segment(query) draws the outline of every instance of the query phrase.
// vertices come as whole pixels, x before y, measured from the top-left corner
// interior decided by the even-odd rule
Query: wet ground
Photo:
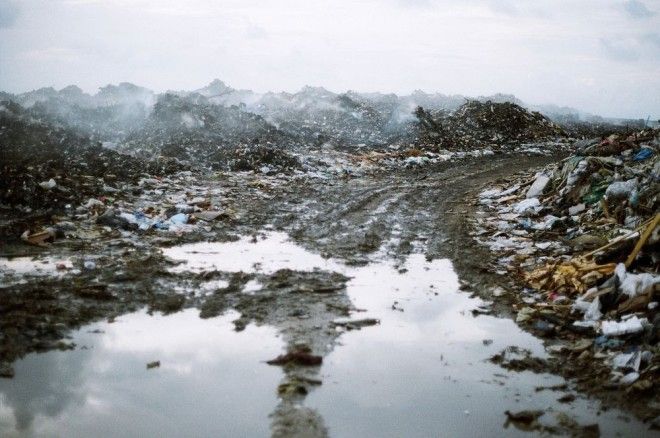
[[[363,177],[328,180],[229,174],[219,178],[169,186],[170,191],[218,198],[228,214],[211,225],[185,233],[133,233],[104,229],[82,220],[77,226],[78,235],[30,255],[18,246],[5,249],[15,257],[2,259],[2,356],[4,373],[14,378],[0,380],[0,433],[9,436],[180,436],[192,433],[199,436],[457,436],[526,434],[525,429],[545,434],[622,436],[650,434],[647,425],[576,390],[574,384],[548,372],[552,367],[510,367],[506,363],[544,363],[547,356],[543,343],[501,316],[504,308],[484,300],[498,276],[486,269],[489,254],[467,245],[467,196],[501,175],[549,162],[549,157],[498,157]],[[507,414],[525,410],[542,410],[539,420],[507,420]],[[500,354],[499,365],[490,359]]]

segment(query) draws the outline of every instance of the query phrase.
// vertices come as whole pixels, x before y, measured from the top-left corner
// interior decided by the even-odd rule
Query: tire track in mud
[[[296,241],[325,255],[344,259],[351,263],[366,264],[370,255],[380,249],[395,259],[402,259],[415,250],[424,252],[429,260],[441,257],[451,258],[459,271],[481,272],[485,260],[491,259],[488,251],[469,244],[468,219],[474,208],[467,204],[471,195],[479,191],[483,185],[516,172],[547,164],[560,158],[543,156],[503,156],[489,159],[472,159],[457,163],[444,163],[423,168],[411,169],[323,186],[311,188],[311,193],[301,194],[313,200],[304,219],[296,218],[284,227]]]
[[[315,223],[297,224],[297,234],[292,236],[307,248],[352,262],[368,263],[370,254],[361,244],[366,236],[377,236],[377,240],[386,247],[388,257],[403,261],[410,252],[423,252],[429,260],[445,257],[450,260],[465,290],[487,300],[494,300],[489,290],[493,286],[501,286],[511,291],[519,290],[522,286],[513,276],[499,276],[492,267],[496,257],[486,248],[473,242],[471,234],[471,219],[476,211],[475,196],[487,186],[499,180],[510,179],[514,174],[535,169],[560,160],[563,156],[501,156],[486,160],[473,160],[418,169],[403,170],[390,175],[367,177],[361,184],[373,187],[357,194],[347,184],[324,193],[319,192],[315,196],[323,201],[317,204],[318,210],[314,213]],[[593,368],[583,366],[578,360],[563,357],[547,362],[547,372],[561,376],[573,382],[577,390],[599,399],[607,409],[612,407],[623,408],[641,419],[649,419],[646,405],[628,397],[628,393],[612,391],[602,385],[594,385]],[[513,295],[506,294],[494,301],[492,308],[495,315],[512,317]],[[323,242],[311,238],[314,228],[330,228],[337,233]],[[350,198],[353,206],[350,214],[337,215],[332,203],[340,204]],[[394,233],[399,232],[399,244],[387,246]],[[388,205],[385,212],[379,211],[375,205]],[[366,197],[359,197],[360,194],[371,194]],[[362,210],[354,208],[362,205]]]
[[[402,265],[410,253],[423,252],[429,260],[442,257],[451,259],[460,278],[466,278],[472,281],[485,281],[482,265],[491,257],[486,249],[470,244],[468,219],[475,209],[468,204],[471,195],[479,191],[484,184],[519,171],[553,162],[557,157],[517,157],[500,157],[486,162],[474,160],[469,162],[406,170],[387,175],[381,175],[317,186],[302,188],[298,198],[309,200],[301,210],[305,215],[296,217],[288,223],[279,223],[292,238],[303,246],[327,256],[343,259],[349,264],[367,264],[373,255],[394,259]],[[310,436],[328,436],[323,419],[313,408],[291,409],[292,402],[303,400],[304,396],[291,399],[285,397],[272,416],[273,436],[290,436],[303,430]],[[297,379],[289,376],[284,386]],[[493,273],[488,282],[499,280]]]

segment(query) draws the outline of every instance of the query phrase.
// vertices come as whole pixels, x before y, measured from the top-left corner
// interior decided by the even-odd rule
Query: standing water
[[[422,255],[412,255],[401,265],[385,258],[362,267],[347,266],[335,260],[325,259],[288,241],[285,234],[270,233],[260,240],[243,239],[228,243],[198,243],[163,250],[168,257],[185,262],[171,269],[172,274],[213,271],[271,274],[281,269],[334,271],[350,277],[345,290],[355,309],[352,319],[379,319],[378,325],[347,331],[341,325],[333,327],[334,335],[319,338],[327,343],[316,387],[295,402],[315,413],[316,422],[333,437],[494,436],[527,434],[505,423],[505,411],[542,410],[541,425],[559,428],[567,418],[580,424],[598,424],[603,435],[612,436],[646,432],[645,426],[615,410],[600,411],[598,402],[579,395],[568,405],[556,401],[568,391],[536,390],[566,383],[556,375],[506,371],[487,360],[509,346],[522,347],[541,359],[546,355],[541,341],[520,330],[511,320],[487,316],[478,311],[488,304],[458,291],[458,279],[449,260],[426,261]],[[241,315],[232,309],[215,318],[201,319],[197,309],[189,309],[167,316],[141,312],[121,316],[112,322],[93,323],[72,334],[75,351],[31,354],[15,364],[15,378],[0,380],[0,436],[75,436],[268,436],[282,411],[277,389],[286,370],[265,363],[285,351],[290,323],[249,325],[242,331],[235,331],[232,322]],[[259,297],[260,282],[251,279],[242,292]]]

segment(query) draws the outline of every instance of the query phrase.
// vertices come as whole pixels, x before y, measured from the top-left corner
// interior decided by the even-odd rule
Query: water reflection
[[[522,331],[511,320],[471,314],[482,302],[458,291],[458,280],[448,260],[426,261],[422,255],[412,255],[402,265],[384,261],[354,268],[310,253],[286,240],[283,234],[273,233],[255,243],[249,238],[226,244],[196,244],[165,250],[168,256],[188,261],[174,268],[174,274],[216,269],[231,272],[245,271],[263,276],[244,285],[235,307],[251,317],[231,311],[210,319],[199,319],[199,310],[192,309],[168,316],[151,316],[143,312],[122,316],[114,323],[98,323],[74,333],[77,351],[30,355],[16,364],[16,378],[0,381],[0,436],[290,436],[297,433],[306,436],[455,436],[501,436],[505,410],[542,409],[548,413],[541,419],[548,424],[556,423],[555,413],[568,411],[583,423],[599,422],[603,431],[628,434],[646,430],[640,423],[622,421],[617,410],[599,414],[596,402],[579,398],[569,406],[557,404],[558,392],[535,391],[536,386],[562,383],[557,376],[507,372],[485,360],[509,344],[529,349],[537,356],[545,355],[541,342]],[[305,293],[294,295],[295,306],[291,307],[289,289],[269,285],[267,275],[283,268],[311,271],[316,267],[350,276],[346,290],[333,291],[332,306],[319,295]],[[293,368],[269,366],[263,362],[295,347],[302,343],[324,357],[323,367]],[[378,318],[382,324],[350,332],[335,329],[332,323],[351,303],[362,311],[352,313],[352,318]],[[235,332],[232,322],[243,317],[250,323],[244,331]],[[160,367],[147,371],[146,363],[160,361]],[[246,312],[263,301],[269,305]],[[521,432],[509,429],[507,437]]]
[[[196,436],[265,436],[269,434],[268,423],[254,419],[266,419],[277,403],[273,389],[281,377],[281,371],[262,362],[279,353],[283,347],[274,329],[266,327],[249,327],[239,334],[233,331],[231,321],[238,316],[234,313],[210,320],[199,320],[198,311],[192,309],[169,316],[150,316],[143,312],[123,316],[114,323],[98,323],[75,333],[74,338],[79,347],[75,352],[54,352],[32,355],[16,363],[16,378],[0,381],[0,436],[190,436],[192,430]],[[147,370],[145,364],[157,360],[162,364],[159,368]],[[89,333],[96,330],[103,333]]]
[[[556,402],[563,393],[535,390],[540,386],[563,384],[564,380],[554,375],[507,372],[486,360],[510,344],[525,348],[538,357],[546,357],[542,342],[521,330],[510,320],[485,315],[475,316],[472,311],[485,303],[458,291],[458,280],[448,260],[426,261],[422,255],[413,255],[405,262],[403,275],[386,264],[373,264],[353,271],[354,278],[348,285],[349,295],[358,308],[369,309],[362,317],[378,317],[382,323],[377,329],[346,333],[342,338],[342,346],[327,356],[323,369],[324,388],[309,395],[307,404],[322,413],[332,437],[375,436],[379,437],[478,436],[502,436],[505,410],[541,409],[547,413],[539,420],[550,427],[559,425],[557,414],[567,413],[581,424],[597,423],[609,434],[645,433],[646,428],[641,422],[625,420],[617,410],[600,413],[598,402],[580,398],[568,406]],[[526,435],[522,431],[508,429],[505,436]]]
[[[0,431],[13,419],[13,423],[17,432],[23,434],[28,434],[31,430],[36,417],[58,417],[70,404],[79,405],[85,400],[85,394],[80,389],[84,384],[83,370],[90,358],[89,351],[78,351],[71,354],[53,354],[31,355],[16,365],[22,371],[12,379],[1,382],[0,415],[3,421]]]
[[[26,283],[28,278],[33,277],[42,277],[47,276],[62,277],[73,269],[73,265],[71,260],[67,258],[63,259],[57,259],[47,256],[37,256],[33,257],[23,256],[9,258],[7,257],[0,257],[0,286],[8,286],[20,283]]]

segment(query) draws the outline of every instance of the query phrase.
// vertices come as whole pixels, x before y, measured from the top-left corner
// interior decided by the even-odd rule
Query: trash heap
[[[95,142],[100,142],[107,148],[148,160],[164,157],[173,158],[191,167],[208,170],[287,173],[314,168],[307,158],[317,150],[332,160],[344,153],[367,156],[370,152],[384,153],[386,168],[440,162],[451,153],[482,151],[486,153],[535,149],[534,153],[554,151],[547,143],[556,142],[562,131],[545,117],[504,100],[515,100],[514,96],[495,96],[466,102],[464,97],[416,92],[408,96],[391,94],[347,92],[338,94],[319,87],[306,87],[295,93],[255,93],[248,90],[237,90],[215,80],[208,86],[194,92],[172,91],[161,94],[127,83],[103,87],[96,95],[89,95],[74,85],[58,91],[50,87],[16,95],[1,93],[0,97],[18,103],[29,117]],[[409,160],[406,149],[434,154]],[[400,153],[405,157],[403,161],[397,158]]]
[[[137,199],[112,203],[105,202],[91,197],[87,202],[76,209],[76,215],[90,218],[97,224],[108,228],[141,233],[151,230],[158,231],[171,231],[179,234],[196,230],[198,225],[207,226],[219,218],[228,216],[228,211],[220,205],[221,193],[210,193],[203,187],[196,185],[196,177],[191,171],[185,171],[163,178],[143,178],[137,183],[141,193]]]
[[[441,110],[427,111],[420,107],[414,112],[418,120],[420,142],[426,144],[452,149],[470,149],[489,145],[498,149],[508,145],[515,145],[553,140],[566,134],[560,127],[538,112],[531,112],[514,103],[471,100],[464,104],[451,114]]]
[[[660,358],[660,318],[658,314],[660,242],[660,130],[647,129],[627,135],[615,134],[601,140],[597,139],[576,142],[577,152],[560,163],[548,166],[534,175],[515,176],[507,185],[490,188],[479,195],[480,210],[476,222],[475,239],[492,250],[498,258],[493,269],[499,274],[516,278],[526,286],[512,297],[517,321],[542,336],[563,340],[553,350],[569,354],[582,363],[607,367],[604,384],[652,394],[659,382]],[[504,295],[503,290],[498,288],[496,296]]]
[[[210,232],[216,221],[232,218],[232,210],[223,205],[224,198],[221,190],[208,188],[198,184],[198,175],[188,170],[178,172],[159,178],[145,177],[134,183],[127,183],[122,187],[122,191],[106,192],[101,195],[92,196],[67,207],[59,214],[50,216],[46,222],[40,221],[25,224],[26,229],[8,236],[8,240],[19,234],[24,243],[45,248],[55,241],[66,238],[83,239],[95,238],[105,233],[121,236],[129,241],[136,238],[144,238],[145,234],[158,234],[169,232],[179,236],[192,232]]]
[[[352,93],[336,94],[321,87],[306,87],[294,94],[283,93],[279,94],[271,93],[266,94],[254,110],[290,136],[308,145],[317,146],[330,143],[333,147],[345,150],[386,145],[391,135],[384,128],[389,120],[367,101]]]
[[[143,128],[133,132],[121,146],[123,150],[145,157],[152,157],[162,155],[184,161],[194,165],[220,170],[258,170],[263,167],[285,171],[298,167],[297,160],[289,151],[295,147],[295,141],[269,123],[260,116],[245,111],[237,106],[227,107],[212,104],[206,97],[198,94],[183,96],[172,94],[166,94],[159,97]]]
[[[73,129],[56,125],[38,118],[31,112],[12,102],[1,102],[0,107],[0,168],[2,177],[0,181],[0,204],[14,211],[57,210],[68,204],[75,205],[91,196],[118,192],[123,183],[136,182],[146,174],[154,176],[166,175],[184,168],[180,163],[172,159],[143,160],[105,148]]]

